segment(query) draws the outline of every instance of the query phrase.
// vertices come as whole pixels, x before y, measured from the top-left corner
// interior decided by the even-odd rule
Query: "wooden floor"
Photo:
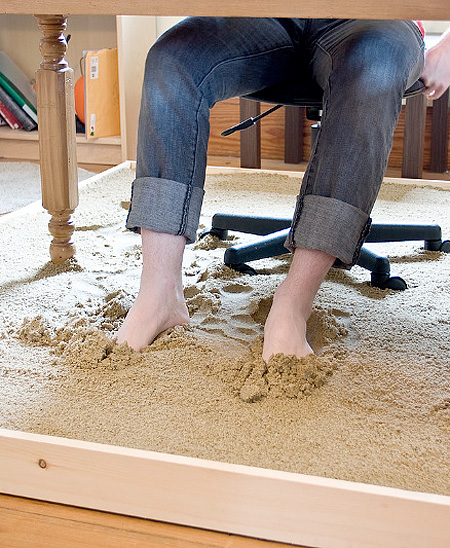
[[[285,548],[290,545],[264,541],[169,524],[71,507],[15,497],[0,495],[0,548],[168,548]]]

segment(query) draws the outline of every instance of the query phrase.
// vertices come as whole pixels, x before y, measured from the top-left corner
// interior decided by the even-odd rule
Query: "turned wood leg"
[[[37,72],[37,97],[39,142],[43,207],[52,215],[48,228],[53,238],[50,247],[51,260],[55,263],[61,263],[74,255],[75,248],[71,238],[74,230],[71,216],[78,204],[78,194],[74,92],[74,73],[65,59],[67,44],[64,34],[67,24],[67,17],[62,15],[35,15],[41,32],[40,50],[43,59]]]

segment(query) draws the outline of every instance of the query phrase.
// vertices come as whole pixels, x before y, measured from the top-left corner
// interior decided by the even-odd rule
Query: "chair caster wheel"
[[[234,270],[241,273],[251,275],[253,276],[258,274],[256,270],[247,264],[245,263],[241,263],[229,264],[225,263],[225,265]]]
[[[383,289],[389,289],[398,291],[402,291],[407,289],[407,285],[405,281],[401,277],[395,276],[391,277],[388,275],[383,275],[385,276],[380,275],[372,274],[371,285],[378,288]]]
[[[217,237],[222,240],[226,240],[228,235],[228,231],[229,230],[212,227],[209,229],[204,229],[199,235],[199,239],[201,239],[207,235],[210,235],[214,237]]]
[[[446,253],[450,253],[450,242],[449,240],[444,240],[440,246],[439,250],[442,252]]]

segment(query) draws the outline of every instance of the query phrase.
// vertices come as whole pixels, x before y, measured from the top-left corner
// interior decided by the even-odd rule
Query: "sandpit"
[[[141,260],[140,237],[123,229],[133,172],[125,167],[83,183],[75,216],[77,257],[61,267],[48,262],[47,214],[35,206],[0,218],[0,240],[2,245],[0,352],[0,427],[287,471],[450,495],[450,369],[449,364],[450,304],[450,255],[422,251],[420,243],[378,244],[372,248],[391,254],[393,271],[405,278],[410,288],[404,292],[383,291],[369,286],[369,274],[356,266],[350,272],[332,271],[320,291],[308,327],[308,338],[317,355],[301,361],[282,356],[265,364],[260,357],[263,326],[274,291],[289,267],[289,254],[255,263],[257,277],[236,273],[223,265],[223,247],[252,238],[232,234],[225,243],[209,236],[187,248],[184,263],[185,294],[191,318],[190,325],[166,331],[140,355],[113,339],[137,292]],[[300,181],[296,175],[238,172],[208,175],[201,225],[206,227],[215,211],[290,216]],[[374,214],[377,220],[438,222],[450,236],[450,193],[443,190],[384,183]]]

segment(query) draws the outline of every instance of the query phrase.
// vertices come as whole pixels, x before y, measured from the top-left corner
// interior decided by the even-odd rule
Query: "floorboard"
[[[285,548],[289,545],[187,527],[72,507],[16,497],[0,495],[0,548],[98,548],[103,546],[107,548],[167,548],[171,547],[182,548]]]

